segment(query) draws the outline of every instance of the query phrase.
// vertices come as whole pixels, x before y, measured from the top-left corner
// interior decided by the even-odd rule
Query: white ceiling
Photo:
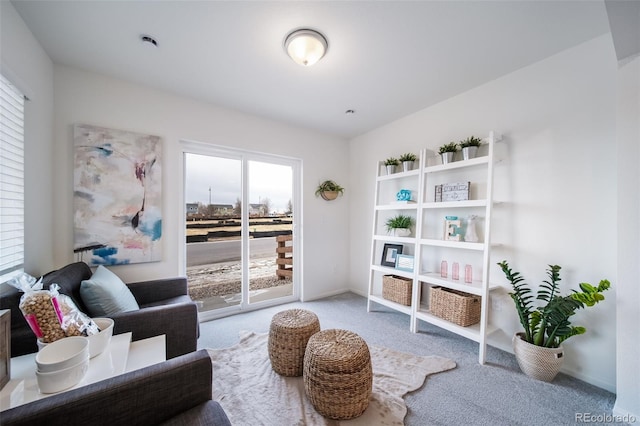
[[[14,6],[54,62],[136,82],[233,109],[303,127],[351,138],[610,31],[603,1],[351,1],[277,2],[213,1],[41,1],[13,0]],[[297,65],[286,56],[281,45],[288,32],[301,26],[320,30],[329,40],[328,54],[310,69]],[[156,37],[158,48],[151,48],[138,40],[141,33]],[[355,115],[345,115],[346,109],[355,109]]]

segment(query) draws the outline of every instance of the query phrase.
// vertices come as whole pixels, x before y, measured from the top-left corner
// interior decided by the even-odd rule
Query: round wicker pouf
[[[274,371],[283,376],[301,376],[303,373],[303,363],[306,346],[309,338],[320,330],[320,326],[318,318],[315,313],[307,310],[299,309],[292,309],[280,312],[274,315],[271,322],[268,340],[268,348],[271,364]]]
[[[369,349],[365,341],[355,333],[346,330],[334,329],[329,329],[317,333],[310,338],[305,353],[303,374],[305,390],[307,396],[318,413],[331,419],[344,420],[355,418],[361,415],[368,406],[372,390],[372,384],[373,376]]]

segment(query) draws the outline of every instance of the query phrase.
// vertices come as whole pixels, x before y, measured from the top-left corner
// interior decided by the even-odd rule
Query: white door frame
[[[241,234],[242,242],[242,302],[237,305],[205,312],[199,313],[200,321],[205,321],[245,311],[254,310],[285,303],[300,300],[302,288],[302,273],[303,257],[301,240],[302,228],[302,199],[301,195],[302,185],[302,159],[256,152],[218,145],[182,140],[181,144],[182,162],[182,198],[181,211],[182,223],[186,223],[185,180],[186,176],[185,155],[188,153],[240,160],[242,173],[242,230]],[[288,166],[292,167],[292,201],[294,214],[293,221],[293,295],[249,304],[249,227],[248,166],[248,161],[255,161]],[[186,227],[181,226],[181,235],[180,239],[184,245],[179,263],[182,271],[186,277]]]

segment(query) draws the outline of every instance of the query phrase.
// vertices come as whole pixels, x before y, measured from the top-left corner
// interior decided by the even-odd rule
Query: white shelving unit
[[[487,149],[486,155],[477,158],[432,166],[427,166],[426,149],[420,153],[419,169],[385,176],[380,162],[377,166],[368,301],[368,312],[374,302],[411,316],[410,331],[417,332],[419,321],[424,321],[452,332],[479,343],[479,362],[484,365],[487,335],[492,331],[488,326],[489,292],[496,287],[490,284],[491,220],[493,205],[493,185],[494,145],[501,138],[492,132],[483,140]],[[474,325],[463,327],[435,316],[429,312],[428,288],[437,286],[468,293],[482,297],[480,322]],[[464,218],[472,214],[477,215],[480,222],[478,226],[479,242],[450,241],[444,240],[444,216],[454,215]],[[412,306],[405,306],[382,298],[382,276],[389,274],[409,278],[413,281]],[[403,245],[403,254],[414,255],[414,271],[409,272],[379,265],[385,243],[399,244]],[[463,181],[471,182],[469,201],[434,202],[434,189],[436,184]],[[384,223],[386,218],[398,213],[409,214],[416,219],[415,234],[409,237],[394,237],[384,234]],[[453,262],[459,262],[460,275],[458,280],[441,277],[439,263],[447,259],[450,269]],[[395,193],[401,189],[410,189],[415,203],[407,204],[394,204]],[[472,265],[473,277],[472,283],[464,283],[464,268],[466,264]]]
[[[382,298],[382,276],[387,275],[395,275],[413,280],[413,287],[416,286],[416,273],[396,269],[391,267],[381,266],[381,259],[385,243],[402,245],[405,250],[402,254],[414,254],[417,247],[417,233],[408,237],[400,237],[390,236],[385,232],[384,225],[387,219],[399,213],[412,216],[417,223],[422,193],[421,181],[423,177],[422,168],[424,161],[424,152],[421,152],[418,161],[414,165],[414,169],[406,172],[399,172],[388,175],[382,161],[376,164],[375,194],[371,254],[371,262],[368,295],[368,312],[372,307],[372,301],[413,317],[414,311],[411,306],[407,306]],[[396,193],[402,189],[409,189],[412,194],[412,203],[396,203]]]

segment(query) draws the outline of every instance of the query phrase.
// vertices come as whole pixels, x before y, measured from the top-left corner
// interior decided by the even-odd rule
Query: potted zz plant
[[[453,158],[454,154],[458,151],[458,144],[455,142],[450,142],[441,146],[440,145],[438,152],[441,156],[443,164],[447,164],[453,162]]]
[[[325,200],[330,201],[336,199],[338,195],[342,195],[345,189],[330,179],[320,183],[315,192],[315,195],[321,197]]]
[[[516,333],[513,339],[514,352],[520,369],[527,375],[535,379],[549,382],[552,381],[562,366],[564,355],[562,343],[572,336],[584,334],[586,329],[580,326],[572,326],[569,319],[579,309],[592,306],[605,299],[602,292],[610,288],[610,282],[604,278],[597,287],[587,283],[579,283],[580,291],[572,290],[571,294],[564,296],[559,295],[560,265],[549,265],[547,272],[549,279],[543,282],[537,292],[535,299],[542,302],[539,306],[534,306],[534,294],[519,273],[512,270],[505,260],[498,264],[511,284],[514,292],[509,293],[515,304],[524,332]]]
[[[392,236],[401,237],[409,236],[411,232],[410,228],[412,227],[414,222],[412,217],[400,214],[388,219],[385,224],[387,232]]]
[[[406,153],[399,157],[399,161],[402,163],[403,167],[403,171],[405,172],[409,171],[413,169],[413,165],[417,158],[416,154],[410,153]]]
[[[470,137],[461,141],[459,145],[462,150],[463,158],[464,160],[468,160],[475,157],[477,153],[478,148],[482,143],[482,139],[474,136],[470,136]]]
[[[393,157],[389,157],[391,158],[387,158],[384,162],[385,167],[386,165],[386,171],[388,175],[395,173],[395,167],[399,165],[400,164],[399,160]]]

